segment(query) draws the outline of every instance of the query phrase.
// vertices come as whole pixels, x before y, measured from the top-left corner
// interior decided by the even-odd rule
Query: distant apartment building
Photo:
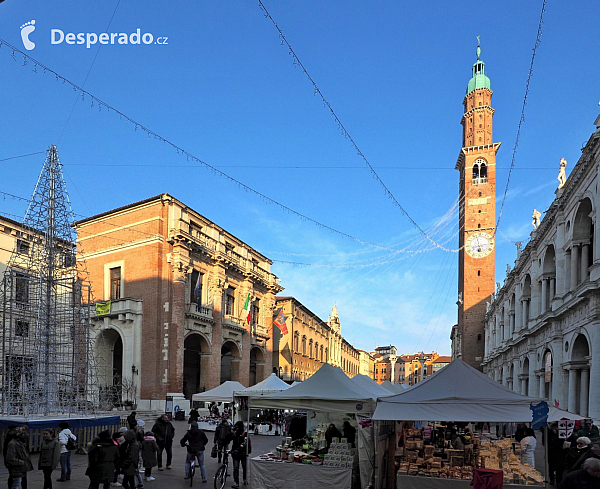
[[[370,353],[374,360],[374,380],[380,384],[387,380],[393,383],[394,381],[394,371],[397,358],[397,351],[396,347],[392,345],[376,347],[375,351]]]
[[[375,360],[373,356],[368,352],[358,349],[359,357],[359,374],[365,375],[374,380],[375,380]]]
[[[306,380],[325,363],[340,367],[350,378],[359,373],[359,352],[342,337],[340,321],[336,305],[326,323],[294,297],[275,297],[276,308],[281,310],[285,320],[285,328],[280,328],[273,324],[273,368],[282,379],[288,382]]]
[[[421,352],[414,354],[405,354],[398,357],[396,362],[394,375],[397,383],[408,385],[413,385],[425,379],[449,364],[451,361],[451,356],[440,356],[435,352],[427,353]]]

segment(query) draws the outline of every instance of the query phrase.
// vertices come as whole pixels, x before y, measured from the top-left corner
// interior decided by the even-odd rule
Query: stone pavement
[[[176,431],[174,440],[172,469],[160,471],[153,467],[152,476],[156,477],[156,481],[144,481],[144,489],[160,489],[168,487],[170,489],[189,487],[189,480],[184,480],[184,469],[186,449],[180,446],[179,442],[184,435],[188,427],[188,422],[172,421]],[[72,453],[72,473],[71,480],[67,482],[55,482],[60,476],[60,466],[53,473],[53,489],[86,489],[89,484],[89,479],[85,474],[87,466],[87,456]],[[196,471],[193,487],[213,489],[213,478],[219,466],[217,459],[210,458],[210,451],[214,437],[214,432],[206,431],[209,442],[205,455],[205,461],[208,483],[202,485],[200,470]],[[251,435],[252,443],[252,456],[267,452],[282,442],[282,438],[273,436],[259,436]],[[37,470],[38,454],[33,454],[32,459],[34,470],[28,473],[28,489],[36,489],[43,487],[43,474],[41,470]],[[8,478],[8,472],[3,463],[0,463],[0,487],[6,487],[6,482]],[[229,472],[232,476],[228,478],[227,488],[233,486],[233,467],[230,459]],[[150,430],[155,420],[146,419],[146,430]],[[165,455],[163,451],[163,470],[165,465]],[[240,483],[243,477],[240,472]]]

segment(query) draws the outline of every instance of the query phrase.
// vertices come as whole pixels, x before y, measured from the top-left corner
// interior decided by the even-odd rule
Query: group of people
[[[76,446],[77,437],[70,431],[68,423],[61,422],[58,431],[52,428],[48,428],[43,431],[43,436],[38,463],[38,469],[43,471],[44,476],[43,489],[52,489],[52,473],[60,463],[61,475],[57,482],[64,482],[70,480],[71,474],[71,452]],[[27,488],[27,473],[34,469],[29,452],[29,434],[27,425],[21,426],[9,426],[7,434],[4,441],[3,450],[4,463],[9,473],[8,484],[9,489]]]

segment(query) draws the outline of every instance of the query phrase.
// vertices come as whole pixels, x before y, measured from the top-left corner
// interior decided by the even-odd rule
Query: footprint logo
[[[22,39],[25,49],[29,50],[33,50],[35,47],[35,43],[29,40],[29,36],[35,29],[35,20],[26,23],[21,26],[21,35]]]

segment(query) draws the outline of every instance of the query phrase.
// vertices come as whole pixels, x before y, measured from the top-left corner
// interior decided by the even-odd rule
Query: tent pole
[[[544,449],[545,477],[544,476],[545,483],[545,487],[548,488],[549,486],[549,464],[548,459],[549,449],[549,445],[548,432],[547,421],[544,427]]]

